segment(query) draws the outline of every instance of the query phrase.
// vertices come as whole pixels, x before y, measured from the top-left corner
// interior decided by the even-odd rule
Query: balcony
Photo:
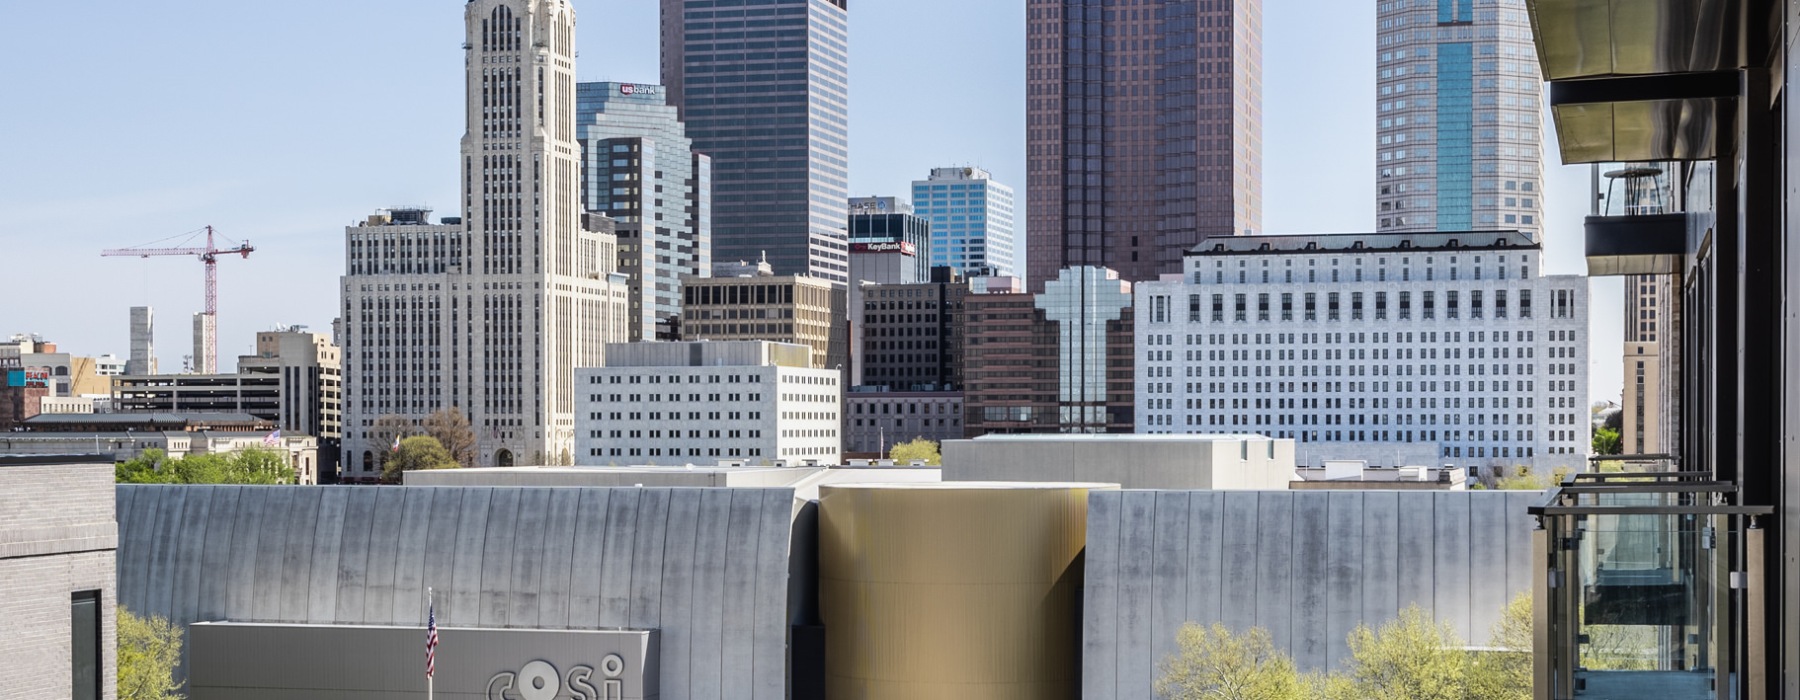
[[[1648,467],[1651,471],[1574,474],[1529,510],[1540,522],[1533,535],[1535,598],[1534,697],[1540,700],[1612,700],[1653,697],[1675,700],[1728,700],[1733,683],[1718,683],[1718,668],[1731,668],[1738,643],[1731,624],[1734,606],[1761,609],[1761,592],[1741,588],[1743,580],[1760,580],[1758,572],[1737,571],[1732,562],[1761,562],[1762,532],[1755,519],[1773,512],[1768,506],[1735,506],[1737,486],[1712,479],[1710,474]],[[1760,659],[1749,658],[1750,673],[1760,672]]]
[[[1677,163],[1607,163],[1593,165],[1593,209],[1585,221],[1586,251],[1590,276],[1612,276],[1680,273],[1691,217],[1681,211],[1679,200],[1681,169]]]

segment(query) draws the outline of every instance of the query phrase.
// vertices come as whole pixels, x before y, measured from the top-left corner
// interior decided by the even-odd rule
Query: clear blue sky
[[[134,246],[213,224],[225,235],[257,245],[254,256],[220,262],[220,357],[226,371],[253,346],[254,332],[289,323],[327,330],[337,311],[343,228],[379,208],[407,204],[437,204],[440,215],[454,214],[462,98],[462,3],[445,0],[315,0],[298,4],[189,0],[178,5],[94,0],[82,3],[29,3],[8,9],[8,25],[19,29],[0,44],[0,60],[11,67],[8,106],[0,114],[0,242],[4,247],[7,302],[0,306],[0,333],[39,332],[77,354],[128,353],[128,307],[147,303],[157,308],[158,353],[165,368],[177,368],[190,347],[189,316],[202,308],[201,265],[190,258],[98,258],[101,248]],[[933,166],[978,164],[1023,193],[1024,0],[855,0],[851,5],[852,195],[901,195]],[[1373,227],[1374,2],[1272,0],[1264,4],[1265,224],[1270,233],[1362,231]],[[658,82],[656,0],[577,0],[581,79]],[[1580,273],[1586,169],[1549,165],[1548,272]],[[1591,372],[1595,399],[1617,398],[1620,382],[1619,281],[1598,281]]]

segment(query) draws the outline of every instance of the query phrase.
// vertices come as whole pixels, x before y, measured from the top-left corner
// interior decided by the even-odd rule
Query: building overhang
[[[1586,253],[1589,275],[1594,277],[1650,274],[1675,274],[1680,272],[1689,224],[1687,214],[1667,214],[1627,216],[1589,216],[1585,222]]]
[[[1741,67],[1762,64],[1761,56],[1774,41],[1776,4],[1770,0],[1527,0],[1542,74],[1550,84],[1550,104],[1565,164],[1711,159],[1717,156],[1718,130],[1718,100],[1734,98],[1742,93]]]

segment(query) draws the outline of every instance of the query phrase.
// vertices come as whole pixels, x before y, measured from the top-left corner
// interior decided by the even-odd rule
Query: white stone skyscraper
[[[1543,227],[1541,81],[1525,0],[1382,0],[1378,4],[1377,186],[1378,232],[1420,232],[1506,229],[1524,231],[1538,241]]]
[[[467,132],[462,140],[462,218],[432,226],[424,209],[398,209],[347,230],[343,317],[345,361],[345,476],[356,480],[374,477],[391,444],[373,445],[378,419],[389,414],[415,418],[455,405],[467,415],[478,440],[477,463],[494,466],[568,462],[573,450],[573,369],[602,365],[604,344],[626,340],[626,282],[616,271],[616,238],[583,227],[575,114],[575,12],[568,0],[473,0],[466,5]]]

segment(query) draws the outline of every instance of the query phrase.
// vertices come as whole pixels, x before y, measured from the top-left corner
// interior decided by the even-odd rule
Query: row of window
[[[1392,309],[1397,320],[1412,320],[1415,308],[1413,291],[1373,292],[1300,292],[1300,317],[1306,321],[1318,321],[1321,293],[1324,297],[1324,311],[1328,321],[1343,321],[1347,296],[1349,321],[1364,320],[1370,310],[1374,320],[1387,320]],[[1508,319],[1509,309],[1522,319],[1533,318],[1533,298],[1530,290],[1516,290],[1516,296],[1509,297],[1508,290],[1444,290],[1442,311],[1443,319],[1459,319],[1465,310],[1469,319],[1483,319],[1490,309],[1493,319]],[[1209,306],[1202,294],[1188,294],[1188,322],[1225,323],[1229,311],[1232,322],[1250,321],[1251,294],[1237,293],[1228,298],[1226,294],[1211,294]],[[1296,293],[1284,292],[1277,297],[1272,293],[1255,294],[1255,320],[1266,322],[1278,311],[1280,321],[1295,321]],[[1149,323],[1170,323],[1173,318],[1170,295],[1151,295],[1148,299]],[[1574,290],[1552,290],[1552,318],[1573,318]],[[1418,292],[1418,315],[1421,320],[1435,320],[1439,314],[1438,296],[1435,290]],[[1515,299],[1518,304],[1509,307],[1509,301]]]

